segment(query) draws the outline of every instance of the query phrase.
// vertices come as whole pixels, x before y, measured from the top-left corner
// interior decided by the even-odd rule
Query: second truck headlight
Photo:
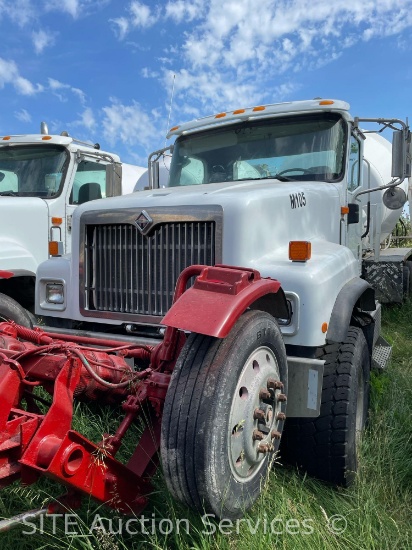
[[[46,302],[54,304],[64,304],[64,291],[63,284],[54,284],[50,283],[46,285]]]

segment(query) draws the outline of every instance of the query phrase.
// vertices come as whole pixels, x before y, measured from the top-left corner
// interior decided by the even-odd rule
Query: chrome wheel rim
[[[275,441],[279,436],[278,430],[283,401],[278,362],[272,349],[262,346],[253,351],[243,366],[236,389],[233,396],[229,418],[228,433],[228,450],[230,467],[233,475],[240,482],[249,481],[259,473],[266,461],[267,455],[273,456],[273,450]],[[264,417],[260,418],[264,412]]]

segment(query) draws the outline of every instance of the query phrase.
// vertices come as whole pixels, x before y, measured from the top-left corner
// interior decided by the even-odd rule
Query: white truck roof
[[[279,103],[237,109],[233,111],[223,112],[194,120],[172,127],[167,134],[167,138],[185,134],[218,124],[231,124],[238,122],[260,118],[271,117],[278,115],[303,112],[324,111],[336,111],[345,112],[349,111],[350,105],[342,100],[324,99],[309,100]]]
[[[49,144],[61,145],[66,147],[75,146],[76,148],[86,152],[89,150],[103,156],[107,155],[113,158],[114,162],[120,162],[120,157],[115,154],[95,148],[93,144],[79,141],[72,137],[68,136],[46,134],[48,135],[40,134],[25,134],[23,135],[7,135],[0,138],[0,145],[15,144],[42,144],[46,145]]]

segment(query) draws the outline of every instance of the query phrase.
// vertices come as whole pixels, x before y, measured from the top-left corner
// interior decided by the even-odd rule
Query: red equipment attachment
[[[83,348],[73,343],[69,344],[51,339],[38,330],[34,331],[8,323],[0,323],[0,330],[0,446],[0,485],[7,485],[19,476],[25,484],[34,483],[40,474],[46,475],[77,491],[88,494],[114,508],[126,513],[140,513],[146,503],[146,497],[151,491],[151,485],[143,477],[158,448],[147,444],[147,436],[142,437],[142,447],[146,446],[139,462],[134,455],[127,466],[117,461],[114,456],[129,426],[141,408],[143,402],[152,400],[156,406],[164,399],[170,376],[147,369],[135,373],[122,357],[97,350]],[[125,419],[114,436],[105,438],[96,445],[71,429],[74,396],[111,403],[127,398],[123,406],[126,413]],[[33,390],[40,385],[54,397],[46,415],[40,413],[36,401],[44,401],[43,397],[36,396]],[[71,508],[78,505],[78,496],[74,493],[67,503]],[[31,341],[25,343],[12,337],[12,333]],[[24,411],[21,401],[24,397],[27,405]],[[42,345],[33,345],[45,341],[49,342]],[[119,351],[127,352],[123,345]]]
[[[180,324],[185,295],[189,295],[191,307],[199,319],[199,310],[195,308],[196,295],[203,308],[211,300],[215,314],[213,322],[207,321],[203,331],[199,320],[195,323],[192,311],[187,313],[191,320],[189,324],[197,327],[199,332],[221,335],[226,334],[237,318],[252,301],[279,290],[279,282],[261,278],[257,271],[225,267],[192,266],[182,273],[176,286],[173,306],[165,318],[166,329],[163,341],[155,347],[127,345],[116,346],[116,342],[101,340],[98,348],[92,347],[96,340],[83,337],[72,337],[69,343],[65,335],[51,335],[39,329],[32,330],[10,323],[0,323],[0,488],[19,478],[26,484],[32,484],[42,474],[59,481],[69,489],[62,499],[62,507],[75,508],[79,506],[81,494],[86,494],[115,509],[130,514],[140,514],[147,503],[147,497],[153,491],[149,479],[157,467],[162,411],[172,371],[186,337]],[[71,429],[74,398],[121,405],[125,415],[115,434],[103,436],[97,445]],[[132,456],[126,465],[118,461],[115,456],[127,431],[144,406],[146,427]],[[199,274],[193,290],[185,291],[189,278]],[[126,361],[126,357],[134,357],[139,370],[132,369]],[[52,404],[47,403],[47,394],[39,395],[39,386],[52,397]],[[51,405],[46,413],[42,414],[38,403]],[[279,293],[280,304],[283,293]]]

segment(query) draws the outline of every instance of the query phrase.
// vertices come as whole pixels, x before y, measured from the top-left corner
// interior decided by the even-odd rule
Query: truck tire
[[[405,297],[407,298],[412,296],[412,261],[410,260],[409,260],[405,262],[405,268],[408,270],[409,274],[409,279],[408,292],[407,292]],[[408,276],[408,273],[405,275]]]
[[[29,315],[27,311],[14,300],[8,296],[4,294],[0,293],[0,322],[13,321],[18,324],[28,328],[33,328],[33,326]]]
[[[361,329],[350,326],[346,340],[343,344],[325,344],[317,358],[325,360],[321,408],[319,417],[313,419],[299,418],[290,418],[286,422],[281,451],[282,458],[317,478],[337,485],[348,486],[353,482],[358,466],[358,447],[361,433],[365,426],[369,402],[370,357],[366,340]]]
[[[211,513],[217,517],[234,518],[242,516],[258,497],[276,450],[283,427],[284,393],[287,389],[287,361],[284,343],[276,320],[267,313],[255,310],[244,313],[224,340],[193,333],[189,337],[175,366],[166,398],[163,416],[160,448],[164,474],[169,490],[176,499],[197,511]],[[256,409],[263,411],[265,419],[255,420]],[[261,389],[270,393],[263,397]],[[258,452],[260,447],[268,452]]]

